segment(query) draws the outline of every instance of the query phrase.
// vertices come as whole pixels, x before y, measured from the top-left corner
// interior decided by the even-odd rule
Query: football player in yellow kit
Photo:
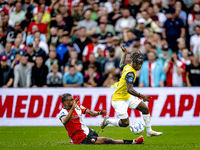
[[[149,113],[149,109],[144,102],[149,101],[149,97],[150,99],[151,97],[143,95],[139,93],[135,90],[133,88],[133,83],[135,82],[136,78],[136,71],[140,69],[143,63],[143,56],[141,52],[133,52],[131,55],[131,64],[125,64],[126,57],[127,53],[127,49],[122,46],[121,45],[122,50],[124,53],[124,55],[120,62],[120,67],[123,69],[121,78],[120,78],[118,86],[112,97],[112,105],[120,119],[111,119],[110,120],[108,116],[105,116],[101,126],[102,129],[106,127],[108,124],[112,124],[114,126],[121,127],[125,127],[129,126],[129,119],[127,111],[128,108],[135,109],[136,109],[142,112],[143,119],[146,125],[147,137],[156,136],[162,135],[162,132],[157,132],[152,130],[151,127],[151,118]],[[140,99],[138,98],[142,98],[142,100]]]

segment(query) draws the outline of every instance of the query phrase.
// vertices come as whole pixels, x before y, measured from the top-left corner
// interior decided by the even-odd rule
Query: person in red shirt
[[[37,25],[40,32],[40,33],[45,34],[47,34],[48,30],[47,32],[47,25],[45,23],[41,23],[42,17],[43,17],[43,13],[41,12],[40,11],[37,15],[37,20],[36,21],[29,24],[28,31],[28,35],[33,34],[32,31],[32,26]]]
[[[98,111],[100,112],[90,110],[86,108],[79,104],[78,103],[79,98],[78,97],[74,100],[71,94],[67,93],[66,93],[62,95],[61,100],[64,106],[60,112],[59,114],[59,118],[60,120],[63,124],[68,132],[68,134],[71,140],[71,143],[76,144],[142,144],[144,141],[143,136],[140,136],[139,138],[132,140],[116,140],[109,138],[104,137],[100,137],[94,130],[88,128],[84,123],[81,117],[82,114],[87,114],[92,116],[96,116],[105,114],[107,112],[104,110]]]

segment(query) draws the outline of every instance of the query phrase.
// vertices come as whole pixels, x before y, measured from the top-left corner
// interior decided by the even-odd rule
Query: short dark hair
[[[37,59],[37,57],[41,57],[43,59],[42,55],[37,54],[35,55]]]
[[[74,65],[70,65],[69,68],[75,68]]]
[[[139,61],[138,63],[139,59],[143,59],[143,54],[139,51],[135,52],[134,51],[131,55],[132,62],[137,64],[138,66],[139,63]]]
[[[68,34],[63,34],[62,37],[70,37],[70,35]]]
[[[70,93],[66,93],[62,95],[61,97],[61,101],[63,104],[65,100],[66,101],[70,96],[72,96]]]

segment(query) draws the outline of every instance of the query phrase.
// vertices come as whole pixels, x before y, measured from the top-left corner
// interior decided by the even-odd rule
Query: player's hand
[[[124,53],[127,53],[128,51],[125,47],[121,45],[121,48]]]
[[[149,98],[153,98],[149,96],[144,96],[143,99],[144,102],[148,101],[149,103]]]
[[[76,108],[78,103],[79,97],[75,97],[77,98],[73,101],[72,109],[75,109]]]
[[[106,113],[106,111],[105,110],[101,110],[99,113],[99,115],[102,115]]]

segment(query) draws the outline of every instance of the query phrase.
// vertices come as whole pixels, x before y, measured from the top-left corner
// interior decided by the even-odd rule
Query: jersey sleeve
[[[130,84],[134,84],[133,83],[135,77],[135,74],[132,72],[128,72],[125,77],[126,83]]]
[[[68,114],[68,112],[64,109],[62,109],[59,114],[59,120],[60,118],[60,121],[63,116],[67,116]]]
[[[82,114],[86,114],[85,113],[87,109],[88,108],[83,107],[85,106],[79,105],[80,108],[82,112]]]

